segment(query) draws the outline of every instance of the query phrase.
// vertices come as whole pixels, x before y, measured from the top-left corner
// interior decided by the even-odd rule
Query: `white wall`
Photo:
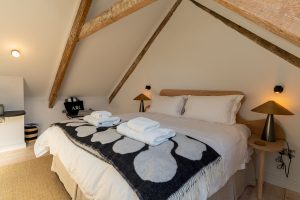
[[[62,113],[63,110],[65,110],[64,105],[64,98],[57,101],[54,108],[50,109],[48,107],[48,99],[42,98],[25,98],[25,108],[26,112],[25,121],[27,123],[38,123],[39,125],[39,134],[40,134],[44,131],[53,123],[61,121],[66,119],[67,118],[65,113]],[[107,98],[103,97],[78,97],[79,99],[84,101],[84,108],[87,109],[102,110],[107,108],[108,107],[108,103]]]
[[[74,20],[81,0],[53,0],[49,1],[29,0],[24,1],[14,0],[5,1],[1,0],[0,13],[0,22],[1,26],[0,37],[0,61],[1,65],[0,70],[0,75],[11,75],[24,77],[25,96],[47,96],[54,79],[56,71]],[[17,59],[11,56],[11,50],[16,49],[21,52],[21,56]]]
[[[4,76],[0,76],[0,104],[3,104],[6,111],[20,110],[24,110],[24,92],[23,79],[22,77]],[[24,116],[19,116],[17,117],[7,117],[3,123],[0,123],[0,152],[17,149],[20,148],[24,148],[26,145],[24,141]]]
[[[292,116],[276,116],[286,131],[287,139],[291,147],[296,150],[296,155],[300,150],[300,92],[299,88],[300,82],[300,69],[294,66],[254,43],[195,6],[189,1],[184,1],[152,46],[149,51],[115,98],[111,105],[115,112],[122,113],[138,111],[139,102],[131,100],[142,91],[146,84],[151,83],[153,92],[157,93],[164,88],[191,89],[224,90],[236,90],[243,91],[246,95],[246,101],[241,110],[242,116],[248,119],[264,118],[266,116],[249,111],[254,107],[259,105],[271,99],[275,100],[296,114]],[[300,192],[300,159],[298,155],[292,162],[290,177],[286,179],[282,170],[277,170],[274,160],[276,154],[268,154],[266,166],[266,181]],[[280,82],[285,86],[285,91],[279,95],[273,94],[273,87]],[[300,55],[300,50],[292,45],[288,46],[285,41],[280,41],[294,52]],[[274,42],[278,41],[273,34],[262,33],[271,38]]]
[[[0,104],[4,104],[5,108],[5,110],[23,110],[24,108],[24,94],[23,79],[22,77],[10,76],[0,76]]]
[[[169,6],[170,2],[169,0],[165,1],[158,1],[112,24],[80,41],[77,46],[70,62],[69,70],[67,72],[61,87],[60,94],[67,96],[71,95],[84,96],[107,96],[120,75],[126,68],[131,59],[152,28],[160,19],[161,13]],[[97,15],[109,4],[114,2],[110,0],[94,0],[89,13],[89,18]],[[88,81],[83,78],[88,77]]]
[[[0,75],[12,75],[24,77],[25,97],[40,97],[47,98],[51,89],[69,34],[78,10],[81,0],[28,0],[24,1],[16,0],[1,0],[0,13],[0,22],[1,26],[0,37]],[[170,0],[158,1],[120,20],[82,40],[78,44],[72,57],[66,74],[59,93],[62,96],[76,95],[77,96],[107,96],[119,76],[124,70],[139,46],[145,39],[153,26],[159,19],[161,14],[168,6]],[[87,19],[89,21],[118,0],[93,0]],[[17,59],[11,56],[11,50],[16,49],[21,52],[21,56]],[[88,81],[84,80],[86,76],[90,79]]]

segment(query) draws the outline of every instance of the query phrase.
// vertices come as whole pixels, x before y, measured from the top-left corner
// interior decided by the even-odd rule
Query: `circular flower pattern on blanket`
[[[116,142],[113,147],[113,151],[117,153],[124,154],[132,153],[138,151],[144,147],[145,145],[144,143],[134,140],[130,138],[125,137],[125,138]]]
[[[76,128],[75,131],[77,132],[77,136],[80,137],[86,137],[92,134],[97,132],[97,128],[94,126],[80,126]]]
[[[207,151],[207,146],[203,143],[182,134],[176,134],[176,136],[157,146],[148,146],[147,150],[142,150],[146,145],[145,143],[120,135],[114,128],[110,128],[101,131],[97,131],[97,127],[86,125],[86,122],[82,121],[70,121],[64,126],[74,127],[78,137],[86,137],[92,135],[91,142],[99,142],[104,145],[112,142],[112,151],[120,155],[123,155],[138,152],[134,154],[133,163],[133,167],[138,176],[145,181],[148,181],[156,183],[162,183],[171,181],[177,172],[178,166],[176,160],[171,153],[173,151],[178,155],[192,161],[202,160],[203,151]],[[177,144],[175,149],[175,143]]]
[[[193,139],[191,139],[184,135],[178,134],[173,138],[171,139],[176,142],[177,142],[178,146],[175,151],[177,155],[183,156],[184,157],[190,160],[199,160],[203,157],[202,156],[203,151],[206,151],[206,145],[205,145],[202,143]]]
[[[177,165],[176,161],[172,155],[171,156],[171,151],[174,147],[174,143],[171,141],[167,141],[155,147],[153,147],[149,146],[149,150],[145,151],[142,152],[135,157],[134,162],[134,166],[135,170],[140,177],[144,180],[148,180],[149,181],[158,183],[161,182],[166,182],[170,180],[175,176],[177,169]]]
[[[102,144],[106,144],[111,143],[119,139],[120,137],[121,139],[121,135],[117,133],[115,129],[107,129],[106,131],[98,132],[94,134],[93,135],[92,139],[90,140],[93,142],[100,142]]]

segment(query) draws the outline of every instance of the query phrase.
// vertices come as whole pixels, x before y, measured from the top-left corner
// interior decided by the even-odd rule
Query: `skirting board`
[[[0,153],[5,152],[17,150],[26,148],[26,144],[25,142],[23,143],[14,145],[10,145],[2,147],[0,147]]]
[[[265,171],[265,181],[272,184],[276,185],[280,187],[288,189],[292,191],[298,192],[299,194],[300,190],[300,184],[299,180],[296,180],[291,177],[291,176],[287,178],[285,176],[281,176],[277,174],[272,173]],[[283,171],[279,171],[278,173],[284,173]]]

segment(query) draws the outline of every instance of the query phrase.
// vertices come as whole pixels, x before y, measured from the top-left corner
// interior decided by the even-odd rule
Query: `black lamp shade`
[[[284,89],[282,85],[276,85],[274,88],[274,92],[277,93],[282,93]]]
[[[145,89],[150,90],[151,90],[151,86],[150,85],[146,85],[145,88]]]

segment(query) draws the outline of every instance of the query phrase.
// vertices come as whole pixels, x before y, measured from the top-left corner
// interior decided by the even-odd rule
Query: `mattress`
[[[126,199],[131,200],[138,199],[135,193],[128,184],[113,167],[90,154],[73,144],[58,127],[53,126],[49,128],[40,136],[35,145],[35,151],[37,158],[50,150],[50,153],[58,157],[72,178],[78,185],[86,197],[92,199]],[[138,116],[143,116],[160,122],[162,127],[171,128],[178,132],[195,138],[204,142],[210,146],[222,156],[222,171],[216,175],[215,179],[206,186],[205,190],[200,199],[205,199],[213,194],[222,187],[237,170],[243,169],[250,157],[250,152],[247,148],[247,139],[250,134],[250,130],[245,126],[240,124],[232,125],[225,125],[178,117],[173,117],[165,115],[152,113],[134,113],[119,116],[125,121]]]

